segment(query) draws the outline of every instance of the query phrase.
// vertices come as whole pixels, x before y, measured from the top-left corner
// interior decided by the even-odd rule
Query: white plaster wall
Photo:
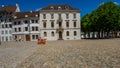
[[[13,22],[5,22],[7,23],[1,22],[0,28],[1,26],[0,31],[1,39],[0,37],[1,41],[12,41],[12,28],[2,28],[2,25],[7,24],[11,24]],[[2,31],[4,31],[4,34],[2,34]],[[4,37],[4,40],[2,40],[2,37]],[[5,31],[7,31],[7,35],[6,32]],[[5,38],[8,37],[7,39]],[[11,30],[11,34],[10,32]],[[10,37],[11,37],[11,38],[10,39]]]
[[[15,37],[15,35],[19,37],[20,36],[21,36],[23,41],[26,41],[26,35],[30,34],[30,37],[31,41],[35,41],[37,40],[33,40],[32,37],[33,33],[35,35],[39,34],[39,28],[40,30],[39,26],[40,28],[39,23],[40,22],[36,23],[32,23],[30,20],[30,30],[29,32],[29,28],[28,24],[24,24],[24,22],[22,21],[27,20],[29,19],[20,19],[21,20],[15,20],[18,21],[16,22],[21,21],[22,24],[20,25],[13,25],[13,29],[12,27],[13,33],[12,33]],[[37,26],[38,27],[38,31],[32,31],[32,27],[35,27]],[[21,28],[21,32],[18,31],[19,26]],[[28,27],[28,31],[25,31],[25,27]],[[36,18],[32,18],[34,19],[30,19],[31,20],[39,20]],[[14,28],[17,28],[17,32],[14,31]],[[29,22],[28,21],[28,23],[29,23]],[[36,29],[37,28],[35,28],[35,29]]]
[[[63,39],[66,40],[79,40],[80,38],[80,33],[79,29],[66,29],[68,30],[64,30],[63,35]],[[66,32],[69,31],[69,36],[66,36]],[[77,33],[76,37],[75,35],[74,37],[74,31],[78,32]]]
[[[47,31],[47,36],[48,34],[47,38],[46,36],[47,40],[58,40],[59,35],[58,34],[57,32],[56,34],[56,29],[58,28],[58,24],[57,21],[59,17],[58,16],[59,13],[61,13],[61,17],[63,21],[62,22],[62,28],[64,28],[63,35],[63,39],[66,40],[76,40],[81,39],[80,34],[80,28],[81,30],[80,23],[80,14],[75,12],[70,12],[72,13],[67,12],[63,13],[59,12],[54,13],[54,19],[51,19],[51,12],[47,13],[46,12],[42,12],[41,14],[40,12],[40,19],[39,17],[40,21],[39,20],[40,24],[40,31],[41,35],[39,36],[44,37],[43,35],[45,31],[46,33]],[[51,28],[51,21],[49,20],[54,20],[54,28]],[[46,21],[47,25],[46,28],[43,28],[43,21]],[[51,32],[54,31],[55,31],[55,37],[51,37]],[[69,20],[69,27],[66,27],[66,20],[68,20]],[[73,19],[74,20],[76,20],[77,26],[75,27],[73,27],[74,23]],[[73,36],[73,31],[77,31],[77,36]],[[70,36],[66,36],[66,31],[69,31],[70,32]],[[69,18],[67,19],[66,18],[66,13],[69,13]],[[73,18],[73,14],[76,13],[76,19]],[[43,14],[46,14],[46,19],[43,19]]]
[[[57,35],[56,30],[41,30],[41,32],[40,37],[44,39],[45,38],[48,40],[57,40]],[[44,37],[44,32],[47,32],[47,37]],[[51,35],[51,32],[54,32],[54,36]]]

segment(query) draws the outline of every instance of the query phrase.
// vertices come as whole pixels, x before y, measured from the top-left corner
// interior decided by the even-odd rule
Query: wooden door
[[[62,40],[62,33],[63,32],[59,31],[59,40]]]
[[[26,35],[26,41],[30,41],[30,35]]]

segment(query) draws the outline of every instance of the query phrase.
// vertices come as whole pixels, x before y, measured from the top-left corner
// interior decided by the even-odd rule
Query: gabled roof
[[[78,9],[77,9],[69,5],[49,5],[45,7],[40,10],[59,10],[57,11],[62,10],[80,10]]]
[[[14,19],[20,19],[25,18],[34,17],[38,17],[39,13],[37,12],[16,12],[14,16],[17,17]],[[37,15],[38,16],[36,16],[36,15]],[[28,17],[26,17],[26,16],[27,16]]]

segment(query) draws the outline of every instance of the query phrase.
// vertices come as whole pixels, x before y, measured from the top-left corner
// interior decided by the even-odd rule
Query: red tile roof
[[[40,14],[37,12],[17,12],[15,13],[16,19],[19,19],[31,17],[37,17],[35,16]],[[28,17],[25,17],[26,14]]]
[[[16,6],[5,6],[3,7],[2,7],[1,11],[8,13],[7,14],[7,16],[13,16],[17,8]]]
[[[45,7],[40,10],[59,10],[57,11],[62,10],[80,10],[78,9],[77,9],[69,5],[49,5]],[[59,8],[60,6],[60,10]]]

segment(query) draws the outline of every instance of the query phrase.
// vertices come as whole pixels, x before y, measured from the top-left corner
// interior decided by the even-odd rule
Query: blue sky
[[[19,5],[19,6],[21,10],[21,11],[25,11],[36,10],[40,8],[42,8],[49,4],[68,4],[72,6],[81,10],[81,17],[85,15],[87,13],[89,13],[93,11],[91,10],[95,10],[101,3],[106,2],[111,0],[0,0],[0,5],[4,4],[5,5],[14,5],[17,1]],[[120,0],[112,0],[114,2],[118,2],[116,3],[120,4]]]

